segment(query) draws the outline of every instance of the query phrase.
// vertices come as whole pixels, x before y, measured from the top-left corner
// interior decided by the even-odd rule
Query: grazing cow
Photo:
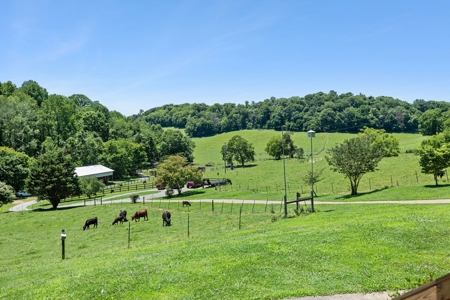
[[[171,226],[171,216],[170,212],[166,211],[162,214],[163,223],[163,227],[166,226]]]
[[[112,224],[113,225],[118,224],[119,221],[121,224],[124,222],[123,216],[119,216],[115,218]]]
[[[83,225],[83,230],[88,229],[90,229],[90,225],[93,225],[95,229],[98,225],[98,219],[99,218],[95,217],[87,220],[86,221],[84,227]]]
[[[133,220],[137,221],[138,219],[140,222],[140,218],[143,217],[145,222],[145,220],[148,220],[147,210],[145,208],[144,210],[136,211],[134,215],[132,216],[132,220]]]
[[[123,221],[125,222],[129,222],[128,221],[126,217],[127,213],[126,210],[121,211],[123,210],[121,210],[119,216],[122,216],[123,217]]]
[[[191,203],[188,201],[182,201],[182,205],[183,207],[186,206],[191,206]]]

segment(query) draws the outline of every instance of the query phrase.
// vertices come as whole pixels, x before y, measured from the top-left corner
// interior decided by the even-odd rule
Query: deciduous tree
[[[2,206],[4,204],[11,203],[14,199],[14,193],[13,188],[5,183],[0,181],[0,206]]]
[[[226,152],[227,157],[239,162],[243,168],[246,162],[254,161],[255,151],[253,145],[239,135],[235,135],[230,139],[226,145],[227,153]],[[221,151],[225,150],[223,146]]]
[[[64,155],[62,150],[54,148],[42,154],[31,164],[30,171],[30,175],[27,181],[27,185],[28,191],[32,194],[37,195],[40,200],[48,200],[54,209],[56,209],[62,199],[67,198],[75,192],[78,186],[78,179],[75,172],[75,168],[71,159],[70,155]]]
[[[16,192],[20,190],[25,186],[25,182],[29,174],[30,157],[23,153],[15,151],[14,149],[6,147],[0,147],[0,181],[1,181],[13,187]]]
[[[202,173],[198,169],[194,167],[189,165],[187,159],[181,156],[170,156],[157,166],[157,176],[156,181],[159,183],[164,185],[168,189],[175,189],[178,191],[178,195],[182,193],[182,188],[188,181],[192,181],[197,182],[201,181]]]
[[[369,172],[374,172],[378,164],[383,157],[383,151],[381,148],[373,146],[369,136],[359,136],[345,141],[341,144],[327,150],[326,160],[331,167],[333,171],[341,173],[350,180],[351,192],[352,195],[356,195],[360,181],[363,175]]]
[[[421,146],[417,151],[420,157],[419,164],[421,168],[421,172],[425,174],[432,174],[434,178],[436,186],[438,184],[438,180],[444,173],[444,169],[450,167],[450,144],[444,139],[444,135],[438,135],[430,138],[430,139],[422,141]]]
[[[105,186],[103,182],[97,178],[95,177],[89,177],[85,178],[80,178],[79,181],[79,186],[82,193],[86,195],[87,195],[90,199],[91,195],[95,195],[101,191],[104,187]]]

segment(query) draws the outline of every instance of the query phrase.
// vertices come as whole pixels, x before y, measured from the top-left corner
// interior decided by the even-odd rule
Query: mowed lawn
[[[316,205],[317,213],[282,219],[279,211],[263,210],[264,204],[252,209],[252,205],[244,205],[240,219],[238,206],[231,209],[231,204],[217,204],[213,214],[210,204],[204,203],[202,209],[197,202],[190,210],[163,202],[159,208],[156,203],[144,205],[149,211],[149,220],[137,222],[126,223],[116,226],[110,226],[113,220],[123,208],[130,214],[136,210],[144,208],[143,204],[115,204],[67,209],[34,211],[0,214],[2,229],[0,244],[0,299],[279,299],[306,295],[405,290],[431,276],[436,278],[448,273],[450,262],[448,251],[450,247],[450,205],[392,205],[388,204],[358,205]],[[173,227],[162,227],[161,216],[167,205],[172,213]],[[99,228],[82,231],[84,220],[98,215]],[[66,260],[61,259],[61,229],[66,229]],[[128,248],[128,233],[130,233],[130,248]]]

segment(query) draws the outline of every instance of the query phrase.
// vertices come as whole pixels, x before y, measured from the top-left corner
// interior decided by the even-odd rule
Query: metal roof
[[[75,170],[76,173],[79,178],[82,177],[99,177],[112,176],[114,171],[114,170],[111,169],[101,165],[92,165],[90,166],[76,167]]]

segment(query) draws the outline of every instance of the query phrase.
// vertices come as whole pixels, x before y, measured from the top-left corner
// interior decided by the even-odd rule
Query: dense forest
[[[184,128],[187,134],[192,137],[198,137],[245,129],[271,129],[280,130],[283,124],[285,130],[294,131],[307,131],[312,129],[318,132],[357,132],[364,126],[379,129],[383,129],[389,132],[418,132],[422,114],[429,109],[442,114],[450,110],[450,104],[443,101],[435,101],[415,100],[413,104],[390,97],[382,96],[376,97],[347,93],[338,95],[334,90],[327,93],[320,92],[302,97],[278,98],[272,97],[261,102],[240,104],[229,103],[209,105],[196,103],[176,105],[170,104],[148,110],[132,116],[136,120],[144,120],[151,124],[159,124],[164,127]]]
[[[230,103],[209,105],[194,103],[156,107],[131,116],[125,116],[116,111],[111,111],[105,106],[81,94],[66,96],[53,94],[49,95],[46,89],[33,80],[28,80],[18,87],[11,81],[0,83],[0,146],[8,147],[36,158],[48,148],[55,147],[62,149],[69,154],[77,165],[104,163],[116,170],[116,174],[127,174],[131,170],[148,162],[159,160],[169,155],[182,155],[191,162],[194,145],[189,137],[198,137],[245,129],[282,129],[292,131],[307,131],[312,129],[318,132],[357,132],[364,126],[394,132],[420,132],[426,135],[432,135],[441,132],[450,113],[450,104],[443,101],[416,100],[413,104],[390,97],[383,96],[375,97],[348,93],[339,95],[333,91],[326,93],[320,92],[302,97],[281,98],[277,99],[273,97],[257,103],[234,104]],[[172,127],[185,129],[187,136],[176,130],[163,130],[163,127]]]

